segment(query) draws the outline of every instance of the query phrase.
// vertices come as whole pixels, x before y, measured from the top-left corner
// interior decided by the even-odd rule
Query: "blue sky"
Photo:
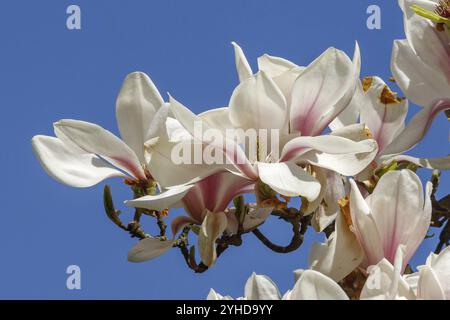
[[[54,298],[58,299],[99,298],[133,298],[137,299],[170,298],[204,299],[212,286],[221,293],[242,296],[245,281],[252,271],[271,276],[284,291],[293,285],[292,270],[306,266],[306,255],[314,235],[309,232],[307,241],[299,251],[284,255],[273,253],[258,243],[252,235],[245,236],[244,246],[227,251],[212,270],[198,276],[186,268],[179,252],[175,250],[156,260],[141,264],[133,264],[126,261],[127,250],[136,242],[109,222],[103,213],[102,194],[103,183],[88,189],[73,189],[53,181],[41,168],[32,152],[30,140],[34,134],[52,134],[52,123],[62,118],[71,118],[95,122],[117,134],[114,109],[116,96],[126,74],[138,70],[148,73],[162,93],[168,92],[196,112],[226,105],[237,80],[231,41],[236,41],[242,46],[254,68],[257,57],[265,53],[284,57],[305,66],[330,45],[352,54],[355,40],[360,43],[363,62],[362,75],[379,75],[386,80],[390,75],[389,69],[392,40],[404,37],[401,13],[394,0],[304,1],[233,0],[221,1],[193,0],[148,1],[88,0],[66,1],[60,0],[34,1],[2,1],[0,13],[0,102],[3,122],[0,128],[3,147],[0,157],[2,176],[0,239],[0,298]],[[449,154],[448,134],[450,125],[441,114],[423,142],[410,154],[434,156]],[[70,31],[66,28],[66,7],[71,4],[80,5],[82,12],[82,30]],[[382,16],[382,30],[368,30],[366,26],[366,9],[371,4],[379,4]],[[65,269],[72,264],[81,266],[82,290],[67,290]],[[273,239],[288,242],[290,227],[271,220],[263,229],[271,231]],[[130,196],[129,190],[118,180],[110,180],[117,205]],[[421,263],[437,242],[434,238],[425,242],[413,260],[413,264]],[[443,174],[439,195],[443,196],[450,191],[449,172]],[[423,171],[422,178],[428,178],[429,172]]]

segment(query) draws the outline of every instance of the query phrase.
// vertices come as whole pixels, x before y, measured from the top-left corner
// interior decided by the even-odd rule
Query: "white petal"
[[[300,278],[296,283],[291,293],[290,298],[292,300],[349,300],[348,296],[347,296],[343,290],[338,284],[328,277],[324,275],[319,272],[311,270],[305,270],[302,274]]]
[[[288,143],[286,143],[282,151],[281,157],[281,161],[293,161],[297,160],[310,151],[314,151],[316,153],[323,153],[340,155],[345,154],[352,154],[372,152],[376,149],[376,143],[372,140],[368,140],[359,142],[350,140],[350,139],[334,135],[324,135],[322,136],[313,137],[303,136],[291,139]]]
[[[368,127],[374,139],[377,141],[380,152],[382,152],[385,147],[389,145],[399,132],[402,131],[408,108],[407,100],[397,103],[384,104],[381,99],[384,91],[389,89],[386,85],[383,80],[377,77],[373,77],[372,83],[366,94],[368,98],[365,105],[360,110],[361,119],[360,121]]]
[[[410,46],[407,40],[395,40],[394,43],[391,61],[391,69],[397,84],[405,94],[407,98],[417,105],[424,106],[430,105],[435,99],[442,98],[450,98],[450,86],[445,78],[440,74],[424,63],[417,55]]]
[[[252,207],[246,215],[243,224],[243,229],[246,231],[252,230],[262,224],[270,215],[273,210],[273,207]]]
[[[409,43],[415,52],[426,65],[433,69],[435,74],[441,76],[445,79],[450,80],[450,67],[448,43],[448,36],[437,30],[434,23],[416,14],[413,14],[405,19],[405,33]],[[434,97],[437,98],[444,98],[442,97]]]
[[[450,100],[440,100],[432,105],[425,107],[414,116],[407,125],[392,142],[383,152],[384,155],[402,153],[417,145],[426,134],[436,116],[442,111],[450,109]]]
[[[293,87],[290,115],[291,130],[299,131],[303,136],[320,134],[323,129],[341,112],[346,105],[342,104],[337,108],[335,107],[354,83],[354,69],[352,63],[345,53],[334,48],[331,48],[326,51],[303,71],[297,79]]]
[[[261,71],[243,82],[235,88],[229,102],[229,113],[231,121],[235,128],[250,129],[281,129],[286,131],[287,120],[287,106],[284,96],[276,85],[264,72]]]
[[[150,260],[159,256],[168,251],[172,248],[173,244],[173,240],[167,240],[163,241],[159,239],[148,237],[150,238],[145,238],[139,241],[128,253],[128,261],[133,262],[142,262]]]
[[[241,172],[250,178],[257,178],[255,171],[243,151],[236,142],[229,139],[225,139],[222,141],[205,141],[202,133],[210,128],[208,124],[175,99],[170,96],[170,107],[176,118],[191,135],[193,136],[196,143],[204,143],[220,150],[228,157],[226,162],[232,164]],[[203,132],[198,133],[199,129],[195,126],[202,126]]]
[[[447,300],[450,300],[450,248],[448,245],[444,250],[439,253],[439,255],[434,255],[434,260],[432,253],[427,260],[427,265],[431,267],[435,273],[443,290]]]
[[[110,177],[127,177],[127,176],[95,155],[93,154],[82,154],[75,152],[66,145],[58,138],[46,136],[35,136],[32,140],[33,149],[42,166],[49,175],[59,182],[74,187],[90,187]]]
[[[329,114],[324,127],[319,131],[322,131],[326,126],[330,126],[330,128],[344,126],[356,123],[357,118],[359,114],[359,110],[362,102],[363,90],[361,82],[359,78],[361,69],[361,57],[359,44],[356,41],[352,64],[353,68],[353,80],[345,94],[334,107],[336,113]],[[332,125],[333,121],[335,125]]]
[[[351,185],[350,202],[350,211],[355,233],[368,261],[369,265],[373,265],[379,262],[384,256],[383,247],[377,226],[373,218],[369,207],[360,192],[354,180],[350,180]]]
[[[85,153],[98,155],[105,159],[116,167],[126,172],[137,179],[141,179],[146,180],[146,176],[138,158],[132,149],[121,140],[110,132],[97,125],[82,121],[68,119],[59,121],[54,124],[55,132],[60,139],[66,142],[77,145]]]
[[[274,78],[281,75],[290,70],[294,68],[300,68],[299,66],[292,62],[288,60],[278,57],[272,56],[265,54],[257,59],[258,65],[259,70],[265,72],[269,77]]]
[[[437,275],[432,268],[427,266],[423,266],[419,272],[419,280],[417,290],[417,296],[419,299],[432,300],[447,300],[443,289],[441,286],[439,279]]]
[[[395,274],[394,268],[390,262],[383,258],[377,265],[372,266],[368,269],[369,273],[369,276],[361,292],[360,299],[363,300],[377,300],[398,299],[415,300],[415,294],[408,284],[399,274]],[[391,289],[396,288],[394,292]]]
[[[264,275],[258,275],[253,273],[246,282],[245,287],[245,297],[249,300],[278,300],[282,297],[275,283],[268,277]]]
[[[149,138],[147,135],[153,118],[156,112],[163,103],[163,100],[154,84],[146,74],[141,72],[135,72],[128,75],[125,79],[116,102],[116,116],[120,132],[123,139],[134,151],[142,162],[144,161],[144,144]]]
[[[304,196],[308,201],[312,201],[318,197],[321,187],[319,182],[315,178],[300,167],[293,163],[289,163],[285,162],[281,163],[266,163],[258,162],[257,165],[260,179],[274,190],[279,193],[286,196]]]
[[[194,185],[181,185],[179,186],[175,186],[159,194],[155,195],[149,195],[145,196],[132,200],[125,201],[126,205],[131,207],[142,208],[160,211],[171,207],[182,199],[186,194]]]
[[[227,129],[234,129],[234,127],[230,120],[229,115],[229,110],[228,106],[223,108],[218,108],[209,110],[198,115],[198,117],[205,121],[209,127],[213,128],[218,129],[225,134]]]
[[[232,41],[233,48],[234,46],[235,55],[235,59],[236,67],[238,75],[240,82],[242,82],[251,77],[253,74],[252,70],[248,62],[242,49],[237,43],[233,42]]]
[[[203,263],[209,267],[213,265],[217,257],[215,241],[220,237],[226,228],[227,224],[227,220],[226,215],[222,212],[208,212],[205,216],[204,220],[201,227],[198,237],[198,244],[200,256]]]
[[[371,139],[364,140],[359,142],[352,141],[348,139],[340,138],[348,141],[345,143],[340,143],[340,141],[336,139],[332,139],[332,136],[323,136],[330,139],[327,140],[330,142],[336,142],[335,146],[327,146],[323,147],[318,145],[315,149],[307,152],[296,158],[296,161],[300,163],[308,163],[322,168],[329,169],[345,176],[353,176],[364,170],[376,157],[378,149],[376,142]],[[332,150],[339,145],[346,146],[348,149]],[[289,157],[293,155],[299,150],[294,148],[294,152],[285,154]],[[327,149],[331,151],[330,154],[317,148]],[[344,152],[348,150],[348,154]],[[283,155],[286,149],[286,144]]]
[[[343,218],[342,213],[338,213],[336,220],[335,230],[332,238],[328,243],[319,245],[315,244],[311,249],[309,256],[310,264],[310,268],[326,275],[337,282],[341,280],[359,266],[363,260],[364,254],[355,236],[351,231]]]

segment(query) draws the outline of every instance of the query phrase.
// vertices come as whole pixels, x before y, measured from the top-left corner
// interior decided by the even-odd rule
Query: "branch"
[[[311,216],[302,217],[302,218],[297,217],[293,219],[287,217],[292,213],[290,212],[286,215],[281,217],[292,224],[293,236],[290,243],[286,246],[277,245],[272,242],[257,228],[252,231],[258,239],[267,247],[273,251],[279,253],[288,253],[297,250],[302,244],[304,240],[304,235],[306,232],[311,219]],[[277,211],[273,214],[279,216],[281,212]]]

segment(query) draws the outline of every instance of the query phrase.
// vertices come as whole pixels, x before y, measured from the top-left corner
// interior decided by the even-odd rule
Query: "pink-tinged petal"
[[[249,187],[253,188],[255,181],[250,180],[240,175],[227,171],[220,171],[198,181],[186,195],[183,199],[183,203],[186,210],[194,220],[202,222],[203,218],[204,210],[207,209],[212,212],[221,212],[225,210],[234,197],[249,191]]]
[[[275,191],[285,196],[298,196],[300,195],[304,197],[309,201],[314,201],[319,195],[321,186],[317,180],[303,169],[292,162],[272,163],[266,163],[258,162],[257,164],[260,180],[271,187]]]
[[[361,101],[361,95],[363,92],[362,85],[360,80],[361,60],[360,48],[358,42],[356,42],[352,63],[353,69],[353,81],[345,94],[334,107],[334,112],[328,114],[324,119],[322,126],[318,128],[315,134],[320,134],[329,125],[332,129],[331,123],[334,121],[338,122],[342,125],[348,125],[356,123],[359,111],[360,105],[358,105]]]
[[[286,143],[282,151],[280,161],[294,161],[299,159],[306,153],[311,150],[323,153],[334,154],[351,154],[371,152],[374,148],[373,142],[369,140],[362,142],[358,142],[342,137],[331,135],[325,135],[314,137],[303,136],[295,138]]]
[[[35,136],[32,140],[33,149],[35,154],[45,171],[53,178],[59,182],[70,186],[82,188],[92,186],[110,177],[121,177],[126,178],[126,175],[109,164],[105,161],[93,154],[81,154],[73,150],[59,139],[54,137],[44,136]]]
[[[144,144],[150,137],[147,136],[154,116],[159,108],[164,103],[162,98],[157,89],[149,77],[145,73],[139,72],[135,72],[128,75],[124,81],[116,102],[116,116],[120,132],[123,139],[136,154],[143,164],[145,162],[144,153]]]
[[[442,98],[450,98],[450,86],[445,78],[423,62],[417,55],[410,46],[407,40],[395,40],[394,43],[391,61],[391,69],[397,84],[401,89],[409,100],[418,105],[423,106],[428,106],[437,99]]]
[[[299,279],[296,283],[290,295],[290,300],[350,300],[346,294],[343,290],[335,281],[319,272],[312,270],[305,270]]]
[[[345,176],[354,176],[360,173],[372,163],[376,156],[378,150],[376,142],[373,139],[363,140],[364,141],[357,142],[361,148],[365,148],[368,152],[337,154],[325,153],[314,150],[307,152],[298,159],[297,162],[302,163],[308,163],[318,167],[328,169]]]
[[[351,187],[350,198],[350,211],[355,234],[365,254],[368,264],[371,265],[377,264],[384,256],[383,248],[378,228],[372,216],[370,208],[362,196],[354,180],[350,180]]]
[[[408,109],[407,100],[395,101],[387,101],[385,96],[390,90],[382,79],[378,77],[373,77],[371,84],[366,94],[368,98],[365,105],[360,109],[360,122],[365,124],[369,129],[373,137],[378,142],[379,152],[382,152],[385,147],[389,145],[398,133],[402,131],[404,127],[404,123]]]
[[[148,237],[150,238],[145,238],[139,241],[128,253],[128,261],[133,262],[142,262],[150,260],[159,256],[170,250],[172,247],[174,242],[171,240],[161,240],[157,238]]]
[[[140,162],[134,151],[130,147],[117,137],[110,132],[97,125],[87,122],[67,119],[58,121],[54,125],[56,135],[65,143],[76,145],[83,153],[91,154],[95,154],[103,158],[119,169],[124,171],[137,179],[146,180],[146,175]]]
[[[389,164],[394,161],[399,163],[404,162],[409,162],[414,164],[420,167],[429,169],[448,170],[450,169],[450,156],[443,157],[439,158],[418,158],[406,155],[398,155],[394,156],[383,156],[379,158],[378,165],[378,169]]]
[[[256,273],[252,273],[252,274],[247,281],[245,285],[245,298],[248,300],[280,300],[281,295],[277,286],[268,276],[262,275],[257,275]]]
[[[227,220],[226,215],[222,212],[211,212],[207,211],[202,224],[200,230],[198,237],[198,244],[200,256],[203,263],[209,267],[213,265],[217,257],[216,247],[215,242],[222,234],[225,230],[227,225]]]
[[[323,129],[345,108],[346,104],[340,104],[336,107],[339,102],[347,93],[354,83],[354,68],[350,60],[345,53],[334,48],[329,48],[303,71],[294,83],[290,111],[290,119],[291,129],[300,132],[304,136],[320,134]]]
[[[385,155],[402,153],[414,147],[426,134],[436,116],[442,111],[450,109],[450,100],[439,100],[433,105],[425,107],[414,116],[402,132],[401,131],[391,144],[386,147],[383,152]]]
[[[402,272],[420,244],[425,237],[430,224],[431,214],[431,206],[429,202],[429,194],[430,190],[428,186],[425,201],[421,182],[417,175],[409,170],[402,170],[400,171],[391,171],[382,176],[371,196],[370,203],[373,218],[380,236],[380,240],[383,248],[383,256],[393,264],[396,252],[400,245],[404,245],[406,249]],[[374,265],[377,261],[369,261]]]
[[[193,187],[193,185],[179,185],[168,189],[168,190],[156,195],[149,195],[145,196],[132,200],[125,201],[125,204],[130,207],[143,208],[151,210],[161,211],[165,209],[170,208],[179,203],[179,202]]]
[[[192,136],[195,142],[208,145],[218,150],[221,150],[226,157],[226,162],[233,165],[241,172],[249,178],[256,179],[257,177],[255,170],[238,144],[231,140],[227,139],[223,139],[223,141],[205,141],[203,135],[199,137],[198,128],[196,131],[196,126],[202,126],[204,132],[210,128],[210,126],[198,116],[193,113],[187,108],[175,99],[170,96],[170,108],[176,118],[182,125]]]
[[[234,46],[235,58],[235,62],[238,75],[240,83],[241,82],[242,82],[249,78],[253,75],[253,72],[248,62],[242,49],[237,43],[233,42],[232,41],[233,48]]]
[[[230,170],[236,168],[231,164],[213,164],[201,163],[195,164],[192,156],[197,147],[203,152],[206,144],[196,144],[189,134],[189,138],[184,135],[183,130],[174,129],[179,133],[172,132],[172,137],[175,141],[171,142],[167,136],[161,135],[155,144],[148,146],[148,150],[151,155],[147,167],[151,173],[153,178],[157,181],[160,186],[164,188],[182,184],[188,184],[222,170],[226,169]],[[187,155],[187,160],[183,158],[185,151]]]
[[[231,123],[237,128],[258,130],[259,129],[279,129],[287,132],[287,125],[288,117],[286,101],[281,91],[272,80],[263,72],[261,71],[243,82],[235,88],[229,102],[229,112]]]
[[[360,265],[364,258],[364,254],[355,236],[350,230],[343,217],[342,213],[338,213],[336,220],[335,230],[326,243],[322,244],[314,243],[311,249],[309,256],[310,269],[318,271],[326,275],[337,282],[340,281]]]
[[[446,300],[445,293],[440,283],[439,279],[437,275],[431,267],[426,266],[422,266],[419,272],[419,278],[417,290],[417,298],[425,300]]]

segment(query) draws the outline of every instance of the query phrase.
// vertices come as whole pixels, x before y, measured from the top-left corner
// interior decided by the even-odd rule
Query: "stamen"
[[[400,98],[398,97],[396,92],[391,91],[387,85],[386,85],[383,90],[380,97],[380,101],[384,104],[400,104],[404,99],[405,98]]]
[[[363,91],[366,92],[368,91],[372,84],[374,79],[373,77],[365,77],[362,79],[362,83]]]
[[[345,223],[350,227],[353,223],[352,222],[350,211],[350,202],[348,196],[347,196],[343,198],[342,198],[337,201],[343,215]]]
[[[446,18],[450,18],[450,0],[439,0],[435,10],[435,13],[442,17]]]

